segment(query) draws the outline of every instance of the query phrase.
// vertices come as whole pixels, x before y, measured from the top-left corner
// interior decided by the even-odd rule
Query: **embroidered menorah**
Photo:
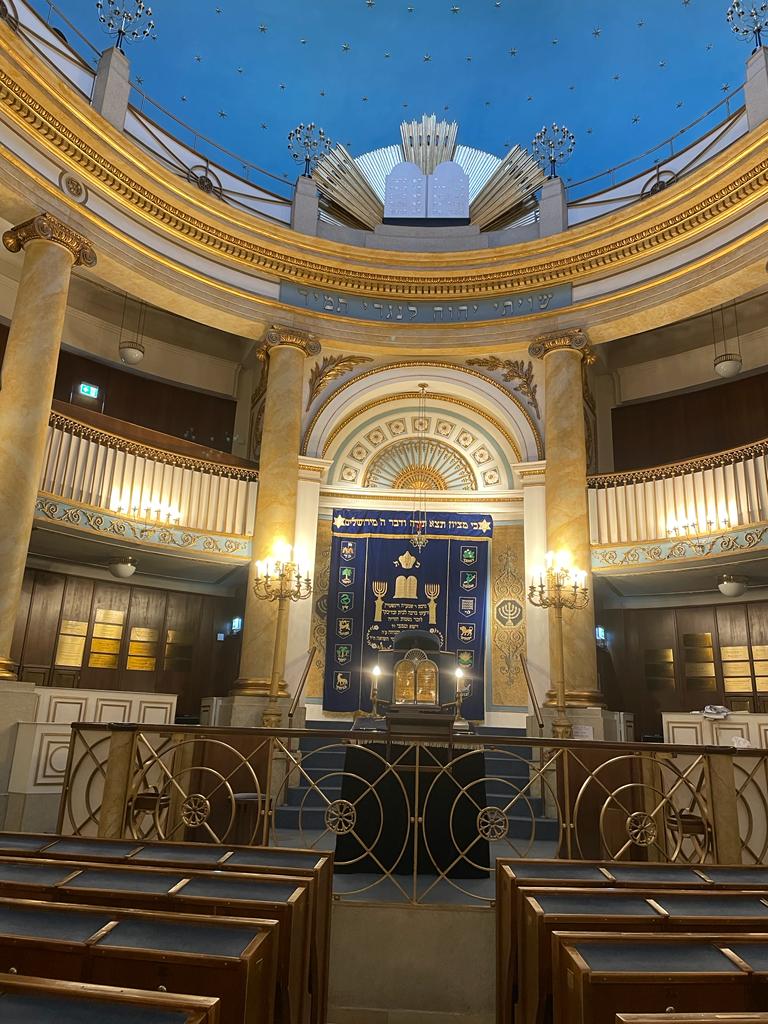
[[[425,584],[425,595],[429,602],[429,625],[436,625],[436,601],[440,593],[440,584]]]
[[[381,622],[383,614],[383,600],[387,592],[387,583],[384,581],[372,581],[372,591],[376,598],[375,609],[375,613],[374,622]]]

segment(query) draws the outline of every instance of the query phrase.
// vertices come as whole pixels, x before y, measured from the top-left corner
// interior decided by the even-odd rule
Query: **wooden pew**
[[[0,1020],[5,1024],[219,1024],[219,998],[174,994],[52,980],[43,978],[29,978],[0,974]]]
[[[221,1000],[221,1024],[271,1024],[273,1019],[277,953],[276,922],[229,918],[202,920],[196,916],[75,907],[37,901],[0,898],[0,971],[65,981],[105,984],[189,994],[217,998]]]
[[[302,1024],[309,1009],[309,952],[308,879],[286,879],[281,876],[210,872],[122,865],[85,865],[74,861],[0,857],[0,895],[100,907],[154,910],[167,914],[190,914],[276,920],[280,923],[278,951],[277,1015],[285,1024]]]
[[[557,982],[554,995],[554,1024],[614,1024],[617,1013],[660,1013],[667,1020],[674,1011],[751,1011],[765,1008],[768,994],[765,968],[768,956],[768,935],[731,934],[705,935],[614,934],[606,933],[554,933],[553,952]]]
[[[756,932],[768,928],[768,892],[700,891],[680,891],[600,889],[542,889],[524,888],[520,890],[521,914],[518,942],[519,1011],[527,1024],[544,1024],[551,1016],[552,968],[551,947],[553,931],[590,932],[697,932],[701,933]]]
[[[324,1024],[327,1013],[331,907],[333,883],[333,853],[299,849],[190,843],[142,842],[131,840],[108,840],[46,834],[0,833],[0,854],[107,863],[132,863],[167,867],[188,866],[203,870],[234,871],[245,873],[270,874],[312,879],[310,893],[312,932],[310,959],[312,1002],[311,1024]]]
[[[693,865],[674,863],[544,860],[499,858],[496,863],[496,904],[497,1024],[507,1024],[512,1020],[513,1008],[517,998],[517,928],[519,917],[519,890],[522,886],[548,888],[585,886],[591,888],[640,888],[729,889],[768,888],[768,867]]]

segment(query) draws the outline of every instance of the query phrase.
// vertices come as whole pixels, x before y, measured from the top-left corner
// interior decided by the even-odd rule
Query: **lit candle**
[[[461,668],[457,667],[455,671],[457,694],[461,689],[462,681],[464,674]]]
[[[380,666],[377,663],[372,670],[372,697],[377,696],[378,687],[378,683],[381,672]]]

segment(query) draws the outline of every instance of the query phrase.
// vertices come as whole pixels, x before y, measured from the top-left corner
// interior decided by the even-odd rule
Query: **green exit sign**
[[[85,382],[81,382],[79,385],[79,394],[87,398],[98,399],[100,390],[98,386]]]

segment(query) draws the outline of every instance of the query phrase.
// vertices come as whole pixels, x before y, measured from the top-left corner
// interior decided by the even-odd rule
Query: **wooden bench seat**
[[[285,878],[281,876],[215,872],[118,864],[85,865],[74,861],[0,857],[0,896],[35,899],[70,904],[152,910],[168,914],[174,913],[276,920],[280,925],[278,936],[277,1013],[283,1024],[303,1024],[305,1012],[309,1012],[309,950],[308,879]]]
[[[129,910],[93,909],[29,900],[0,899],[0,972],[99,985],[114,985],[216,998],[221,1000],[221,1024],[271,1024],[274,1017],[274,998],[277,960],[277,922],[230,918],[202,920],[197,916],[169,915]]]
[[[51,980],[43,978],[24,978],[0,973],[0,1020],[5,1024],[219,1024],[219,998],[164,993]]]
[[[556,932],[553,936],[553,958],[555,966],[554,1024],[613,1024],[618,1013],[664,1013],[664,1021],[674,1011],[700,1012],[735,1011],[749,1012],[766,1008],[768,995],[768,935],[737,934],[729,933],[694,935],[643,933],[632,934]]]
[[[510,1024],[517,995],[517,947],[516,936],[519,913],[518,893],[521,886],[555,888],[583,886],[593,888],[637,888],[653,886],[660,888],[745,888],[758,878],[768,890],[768,869],[751,870],[745,867],[744,884],[737,886],[732,874],[738,876],[740,868],[724,869],[733,873],[723,881],[715,881],[704,873],[704,869],[682,864],[585,861],[554,859],[543,860],[499,858],[496,863],[496,940],[497,1024]]]
[[[768,892],[701,891],[664,891],[657,889],[539,889],[520,888],[521,912],[518,940],[519,1011],[527,1024],[543,1024],[551,1017],[552,967],[551,946],[553,931],[624,932],[757,932],[768,928]]]
[[[0,832],[0,854],[57,859],[167,867],[185,866],[208,870],[263,874],[272,874],[311,879],[309,894],[312,936],[310,949],[311,1017],[312,1024],[324,1024],[327,1014],[331,908],[333,881],[333,854],[311,850],[191,843],[142,842],[131,840],[108,840],[84,837]]]

